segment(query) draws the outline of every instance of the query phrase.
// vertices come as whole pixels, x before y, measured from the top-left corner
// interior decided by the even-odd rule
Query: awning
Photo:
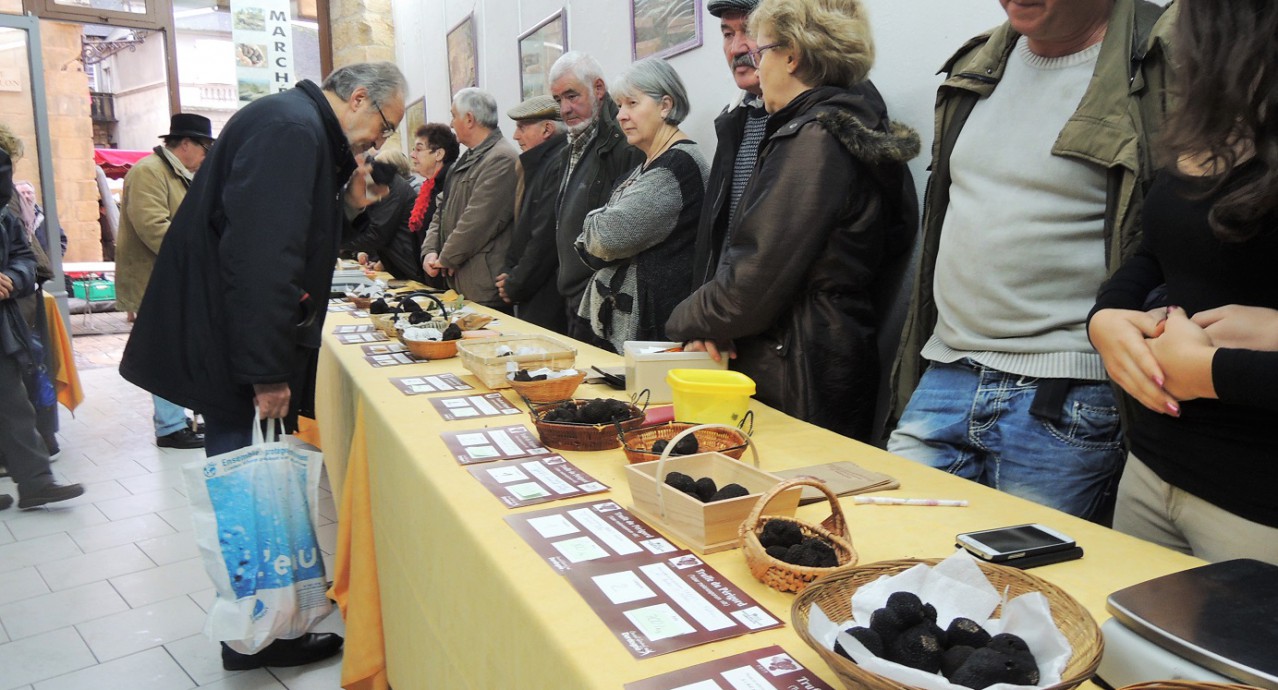
[[[105,149],[94,149],[94,160],[97,165],[101,166],[108,177],[114,179],[122,179],[131,167],[139,160],[151,154],[150,150],[139,151],[133,150]]]

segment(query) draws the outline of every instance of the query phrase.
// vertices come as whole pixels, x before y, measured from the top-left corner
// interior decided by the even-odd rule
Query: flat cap
[[[707,10],[713,15],[720,18],[724,13],[729,11],[740,12],[748,14],[758,7],[759,0],[711,0],[707,6]]]
[[[561,118],[559,106],[550,95],[539,95],[526,100],[511,108],[507,114],[514,121],[536,120],[560,120]]]

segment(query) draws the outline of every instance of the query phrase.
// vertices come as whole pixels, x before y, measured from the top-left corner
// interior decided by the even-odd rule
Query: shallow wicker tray
[[[632,403],[626,403],[632,412],[632,417],[622,422],[597,425],[543,421],[543,417],[564,400],[541,404],[529,402],[531,416],[542,443],[550,448],[561,450],[578,451],[593,451],[614,449],[619,446],[618,429],[627,430],[636,428],[644,422],[644,410]],[[588,401],[581,399],[573,399],[579,404]]]
[[[357,309],[366,310],[369,308],[374,298],[361,296],[352,296],[347,297]]]
[[[1254,686],[1239,684],[1183,680],[1160,680],[1139,683],[1123,686],[1118,690],[1261,690]]]
[[[405,338],[400,335],[397,339],[407,347],[409,352],[417,359],[433,360],[450,358],[457,355],[459,340],[428,341],[424,340],[413,340]]]
[[[846,520],[837,496],[821,481],[805,477],[797,477],[779,483],[757,501],[752,511],[739,527],[743,550],[750,571],[759,581],[780,592],[801,592],[813,581],[820,577],[855,565],[858,558],[847,529]],[[769,556],[758,538],[766,523],[773,520],[779,520],[796,524],[806,537],[820,538],[831,545],[837,557],[838,566],[823,568],[796,565]],[[813,525],[793,517],[769,515],[764,517],[763,512],[772,499],[786,490],[806,486],[814,487],[824,493],[831,506],[831,514],[819,525]]]
[[[510,386],[528,402],[536,404],[563,401],[571,398],[586,376],[585,372],[579,370],[575,376],[563,377],[538,381],[526,382],[516,381],[510,378],[513,374],[506,375]]]
[[[660,425],[643,427],[619,433],[619,439],[629,463],[639,463],[657,460],[662,454],[652,450],[654,443],[659,440],[669,441],[684,431],[699,426],[691,423],[672,421]],[[739,430],[724,426],[711,426],[701,425],[693,432],[698,444],[698,452],[718,452],[739,460],[745,452],[749,442],[747,434]]]
[[[513,363],[516,368],[535,368],[544,366],[556,369],[572,368],[575,363],[576,349],[554,338],[538,335],[511,335],[476,339],[467,339],[460,346],[459,353],[464,366],[486,386],[493,390],[510,387],[511,383],[507,377],[508,365]],[[497,357],[496,352],[503,344],[514,350],[524,345],[533,345],[545,349],[545,353]]]
[[[861,586],[888,575],[894,575],[922,563],[935,566],[941,559],[903,559],[868,564],[837,572],[814,581],[795,599],[791,609],[792,628],[819,654],[848,690],[913,690],[913,687],[865,671],[853,662],[823,647],[808,631],[809,611],[817,603],[833,622],[851,618],[851,596]],[[1071,645],[1073,653],[1062,674],[1062,682],[1044,687],[1043,690],[1064,690],[1075,687],[1091,678],[1099,665],[1104,646],[1100,630],[1090,613],[1075,599],[1057,586],[1023,570],[979,561],[979,566],[995,589],[1009,599],[1034,591],[1041,592],[1047,599],[1055,624]]]

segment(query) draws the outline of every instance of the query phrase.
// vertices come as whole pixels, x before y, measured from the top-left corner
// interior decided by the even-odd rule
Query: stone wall
[[[331,0],[329,9],[334,67],[360,62],[395,61],[395,34],[390,0]]]
[[[93,158],[93,135],[88,82],[79,62],[75,60],[81,49],[81,26],[77,24],[42,20],[40,26],[44,75],[59,220],[69,240],[65,261],[100,261],[102,257],[98,219],[98,199]]]

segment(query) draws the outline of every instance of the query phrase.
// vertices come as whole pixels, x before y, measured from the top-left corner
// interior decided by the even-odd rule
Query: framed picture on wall
[[[659,57],[666,58],[700,46],[702,41],[701,0],[631,0],[632,42],[632,58],[637,60],[649,57]]]
[[[449,75],[450,95],[454,95],[461,89],[478,86],[477,75],[477,42],[473,12],[449,31],[446,38]]]
[[[554,62],[567,51],[567,32],[565,11],[560,10],[520,36],[518,42],[520,60],[521,100],[525,100],[538,95],[550,95],[549,71]]]
[[[425,118],[424,97],[418,99],[406,106],[404,118],[404,124],[400,131],[403,133],[403,138],[404,142],[403,151],[406,152],[411,151],[415,142],[415,134],[418,128],[425,123]]]

